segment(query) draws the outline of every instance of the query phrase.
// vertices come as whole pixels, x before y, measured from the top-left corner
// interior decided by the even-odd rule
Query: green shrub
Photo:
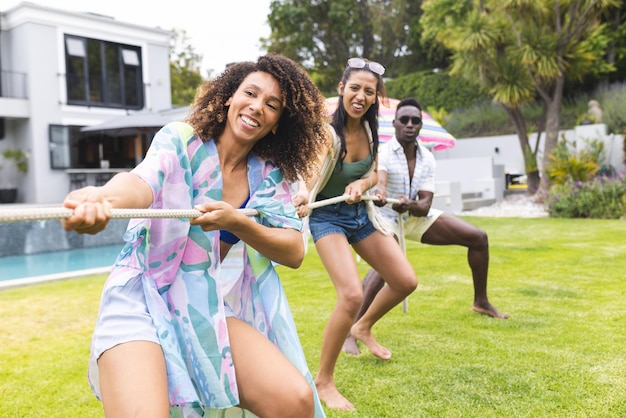
[[[488,100],[489,96],[484,92],[480,91],[479,87],[471,84],[459,77],[453,77],[444,72],[423,71],[414,73],[386,81],[386,87],[389,97],[400,99],[407,97],[415,97],[425,109],[426,107],[440,109],[444,109],[449,112],[454,109],[470,106],[478,100]]]
[[[453,107],[445,103],[437,104],[436,107],[443,107],[450,112],[446,121],[445,128],[457,138],[464,138],[501,135],[516,134],[515,127],[502,107],[492,102],[490,96],[476,95],[474,101],[464,100],[467,104],[462,107]],[[606,88],[600,88],[591,94],[585,93],[576,94],[564,99],[561,111],[560,123],[561,129],[573,129],[579,122],[588,109],[588,100],[593,99],[598,100],[603,111],[603,123],[607,124],[609,132],[621,133],[626,126],[626,107],[622,106],[626,98],[626,83],[612,85]],[[528,132],[544,131],[546,120],[546,111],[543,103],[539,101],[522,107],[522,109]],[[414,95],[419,98],[420,94],[418,89]],[[425,102],[425,106],[433,106],[430,102]]]
[[[386,81],[386,86],[389,97],[400,99],[407,97],[416,97],[426,109],[445,109],[448,113],[445,128],[457,138],[464,138],[499,135],[516,134],[515,127],[504,110],[498,105],[492,102],[491,96],[470,83],[458,77],[451,76],[444,72],[420,71]],[[588,102],[591,98],[599,101],[603,114],[602,123],[606,124],[610,133],[621,133],[626,127],[626,108],[623,104],[626,99],[626,83],[621,82],[606,86],[602,85],[593,92],[574,93],[564,97],[561,109],[560,123],[561,129],[571,129],[587,118]],[[545,105],[539,100],[534,103],[521,107],[529,132],[544,131],[546,114]]]
[[[468,107],[456,109],[449,114],[448,124],[444,127],[457,138],[466,138],[487,136],[516,134],[515,126],[505,111],[500,105],[489,100],[481,100]],[[545,106],[539,101],[521,108],[528,132],[536,132],[538,127],[543,133],[546,120]],[[586,98],[575,101],[565,101],[561,111],[561,126],[565,129],[572,129],[576,124],[576,120],[582,109],[586,109]]]
[[[599,172],[601,167],[601,163],[604,157],[604,143],[598,140],[587,140],[587,147],[577,152],[576,152],[574,143],[563,138],[557,144],[552,151],[549,157],[550,162],[545,169],[552,184],[564,184],[567,180],[580,181],[586,181]]]
[[[585,218],[608,219],[623,219],[626,214],[626,181],[623,174],[611,177],[605,176],[597,176],[588,181],[567,180],[564,184],[555,184],[550,187],[547,203],[549,215],[556,218]]]
[[[515,134],[515,129],[509,117],[503,108],[490,100],[483,100],[465,108],[455,110],[448,115],[447,122],[445,127],[451,134],[457,138],[467,138],[498,135],[511,134]]]

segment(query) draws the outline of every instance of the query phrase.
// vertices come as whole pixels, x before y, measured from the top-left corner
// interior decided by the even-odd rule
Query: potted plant
[[[21,149],[13,148],[9,148],[0,152],[1,157],[0,162],[0,203],[14,203],[17,199],[17,179],[19,173],[25,174],[28,169],[28,154]]]

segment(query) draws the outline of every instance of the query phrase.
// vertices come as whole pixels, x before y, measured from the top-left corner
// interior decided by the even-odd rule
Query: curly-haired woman
[[[104,287],[99,316],[92,340],[89,376],[93,391],[102,400],[105,416],[167,417],[172,416],[222,416],[227,408],[238,407],[260,416],[303,417],[324,416],[296,332],[295,326],[273,262],[297,269],[304,257],[301,223],[292,204],[289,185],[299,178],[307,178],[316,168],[308,156],[321,151],[325,117],[323,98],[309,76],[294,62],[279,55],[265,55],[256,62],[243,62],[228,67],[220,76],[203,84],[198,90],[187,121],[167,124],[155,137],[145,158],[132,172],[118,174],[102,187],[87,187],[69,193],[63,205],[74,210],[73,216],[62,221],[65,229],[94,234],[106,228],[112,208],[198,209],[202,214],[190,221],[176,218],[131,220],[125,235],[126,242]],[[239,208],[256,209],[257,216],[248,217]]]

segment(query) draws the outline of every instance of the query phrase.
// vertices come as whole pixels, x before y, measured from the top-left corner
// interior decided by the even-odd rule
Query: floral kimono
[[[139,276],[142,282],[148,310],[154,323],[165,358],[167,368],[171,416],[239,417],[255,415],[234,406],[239,403],[239,398],[226,323],[225,302],[235,316],[245,321],[265,335],[301,372],[313,388],[316,398],[316,418],[324,416],[302,349],[284,291],[271,261],[241,241],[231,248],[224,262],[220,264],[219,231],[204,232],[199,226],[191,226],[188,219],[173,218],[131,219],[124,238],[126,243],[105,286]],[[153,209],[189,209],[198,204],[222,200],[222,177],[216,145],[213,140],[203,142],[188,124],[176,122],[164,126],[154,138],[146,157],[133,171],[150,185],[154,192]],[[281,171],[270,161],[251,155],[248,159],[248,178],[251,196],[245,208],[257,210],[255,221],[269,227],[301,229],[301,223],[292,204],[288,183],[283,179]],[[90,372],[93,391],[98,395],[97,382]],[[92,355],[90,371],[97,360]]]

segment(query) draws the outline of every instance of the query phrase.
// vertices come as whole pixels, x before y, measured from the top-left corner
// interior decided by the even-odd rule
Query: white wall
[[[439,160],[463,158],[489,157],[493,159],[494,164],[503,165],[506,173],[524,173],[524,162],[517,135],[502,135],[504,136],[481,137],[462,139],[457,139],[455,147],[450,149],[434,152],[435,158]]]
[[[480,157],[492,157],[495,164],[503,164],[505,173],[524,173],[524,160],[517,135],[501,135],[503,136],[480,137],[461,139],[457,139],[455,147],[447,150],[433,152],[437,160]],[[619,135],[607,134],[607,126],[603,124],[578,126],[574,129],[561,131],[559,138],[563,137],[576,144],[579,149],[590,139],[600,139],[605,143],[606,159],[605,163],[610,164],[618,170],[626,171],[624,163],[623,136]],[[539,143],[538,162],[541,167],[544,134]],[[529,140],[534,150],[536,140],[536,134],[531,134]]]
[[[474,194],[485,199],[493,199],[500,202],[503,198],[505,183],[505,175],[503,165],[495,164],[493,157],[473,157],[469,158],[442,159],[437,161],[435,177],[438,182],[460,183],[461,194]]]
[[[621,171],[626,171],[626,167],[624,164],[624,139],[622,135],[608,134],[606,124],[595,124],[593,125],[584,125],[575,127],[575,133],[576,141],[575,146],[578,151],[583,150],[589,140],[601,139],[604,144],[605,154],[605,163],[610,165]]]
[[[454,213],[452,202],[458,201],[458,196],[450,196],[451,193],[459,193],[456,188],[450,188],[449,184],[459,184],[461,194],[481,194],[483,198],[499,201],[503,199],[505,187],[505,174],[525,174],[523,157],[517,135],[504,135],[500,136],[458,139],[454,148],[440,151],[432,151],[437,161],[436,175],[437,185],[436,195],[441,195],[432,206],[445,211]],[[560,136],[573,143],[578,150],[583,149],[589,139],[601,139],[605,145],[605,163],[610,164],[619,171],[626,172],[624,162],[623,137],[619,135],[608,135],[606,125],[602,124],[577,126],[574,130],[562,131]],[[541,168],[543,144],[543,136],[539,142],[538,161]],[[536,141],[536,133],[528,139],[534,149]]]

